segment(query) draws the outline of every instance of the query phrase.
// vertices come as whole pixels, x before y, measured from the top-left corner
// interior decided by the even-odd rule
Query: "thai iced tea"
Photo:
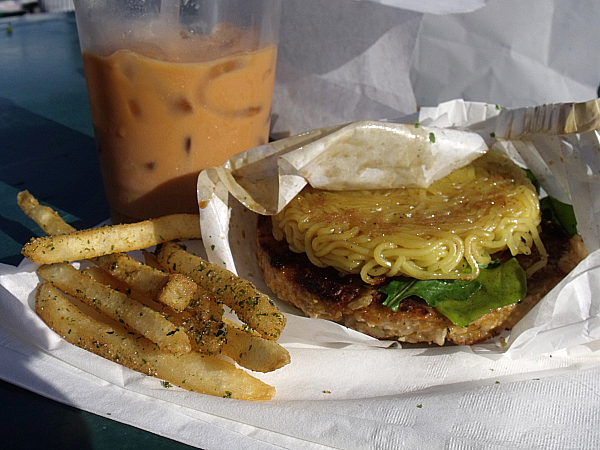
[[[225,26],[215,35],[207,37],[183,35],[177,37],[185,42],[144,45],[133,44],[105,55],[82,52],[95,132],[106,194],[112,213],[113,221],[132,221],[178,212],[198,213],[196,197],[196,179],[201,169],[222,164],[233,154],[267,142],[270,122],[270,113],[276,62],[276,47],[272,45],[250,51],[255,44],[252,33]]]

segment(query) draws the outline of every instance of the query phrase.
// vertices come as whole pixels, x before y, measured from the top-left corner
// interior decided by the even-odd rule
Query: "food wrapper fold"
[[[509,357],[545,353],[594,341],[600,338],[600,329],[598,325],[600,260],[600,190],[598,175],[600,171],[600,108],[597,99],[584,103],[554,104],[528,108],[508,109],[494,105],[455,100],[430,108],[421,108],[417,122],[360,121],[309,132],[270,143],[236,155],[221,166],[204,170],[198,178],[198,199],[201,206],[201,224],[204,244],[209,258],[250,279],[267,292],[256,265],[253,239],[256,214],[276,214],[307,184],[324,189],[381,189],[408,186],[424,187],[473,160],[490,148],[503,152],[519,164],[530,169],[541,183],[543,195],[550,195],[574,207],[579,229],[590,256],[508,334],[474,347],[475,351],[503,353]],[[284,333],[282,337],[287,344],[336,345],[330,330],[343,326],[303,318],[300,313],[278,302],[287,314],[290,329],[295,329],[294,320],[304,321],[298,333]],[[354,342],[351,334],[341,333],[344,344],[365,343],[364,336]],[[376,340],[366,340],[374,346],[389,345]],[[324,341],[315,336],[327,335],[329,339]],[[328,332],[319,332],[320,327],[330,328]],[[553,333],[561,338],[548,338]]]

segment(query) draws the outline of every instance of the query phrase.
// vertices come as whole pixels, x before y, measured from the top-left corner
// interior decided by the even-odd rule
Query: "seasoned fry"
[[[227,340],[227,330],[223,322],[212,320],[204,320],[199,316],[187,311],[170,315],[169,314],[168,319],[179,328],[185,331],[189,338],[192,350],[193,351],[204,354],[220,354],[222,346]]]
[[[167,271],[184,274],[212,293],[217,298],[232,309],[242,321],[266,338],[276,340],[285,326],[285,318],[269,297],[261,292],[249,281],[237,276],[231,272],[208,262],[201,258],[186,251],[179,245],[172,242],[166,242],[157,248],[156,255],[158,260]]]
[[[289,352],[275,341],[263,338],[249,330],[244,330],[229,321],[224,320],[226,340],[221,344],[221,353],[230,357],[242,366],[250,370],[261,372],[270,372],[280,368],[290,363],[290,357]]]
[[[142,249],[141,252],[144,258],[144,263],[154,268],[159,270],[163,270],[162,266],[160,264],[156,259],[156,257],[153,252],[150,251],[146,249]]]
[[[198,288],[198,285],[186,276],[179,274],[170,274],[167,282],[158,297],[158,301],[169,306],[178,311],[184,310],[189,304]]]
[[[25,214],[38,224],[47,235],[59,235],[74,232],[76,229],[64,221],[57,212],[48,206],[40,205],[38,200],[26,190],[18,193],[17,196],[17,200],[18,204]]]
[[[141,294],[151,298],[157,298],[168,281],[168,274],[163,271],[156,270],[138,261],[124,253],[117,253],[100,256],[91,260],[97,265],[108,272],[116,278],[127,284]]]
[[[60,292],[49,283],[43,282],[38,289],[36,297],[36,312],[53,330],[69,342],[105,358],[119,363],[134,370],[157,377],[189,390],[211,395],[248,400],[269,400],[275,393],[274,388],[253,377],[244,371],[216,357],[200,355],[194,352],[178,355],[159,350],[151,341],[137,336],[133,336],[123,330],[114,328],[93,319],[82,312],[65,298]]]
[[[211,293],[203,287],[198,285],[198,287],[187,309],[189,311],[198,316],[203,320],[213,320],[217,321],[221,319],[224,311],[222,303],[216,301]]]
[[[170,314],[168,317],[172,322],[183,329],[188,336],[193,350],[201,353],[214,354],[221,352],[221,345],[226,341],[226,329],[221,321],[224,312],[222,304],[215,301],[213,297],[207,290],[199,285],[192,300],[186,310],[178,314]]]
[[[53,263],[89,259],[108,254],[132,251],[157,245],[167,241],[181,239],[201,239],[201,235],[198,215],[188,214],[174,214],[136,223],[112,225],[73,232],[66,234],[33,238],[23,247],[22,254],[36,264],[49,264]]]
[[[179,311],[185,310],[197,286],[193,281],[179,274],[166,274],[162,271],[139,262],[124,253],[117,253],[98,257],[94,262],[144,295],[157,300]],[[27,191],[21,191],[17,196],[17,200],[22,210],[40,226],[45,233],[51,236],[76,232],[75,228],[65,222],[56,211],[49,207],[40,205],[36,198]]]
[[[177,311],[140,294],[133,291],[128,295],[158,312],[164,317],[187,334],[191,345],[191,350],[204,354],[216,354],[221,353],[221,346],[226,339],[226,327],[221,321],[223,310],[222,306],[210,298],[195,295],[191,305],[184,311]],[[90,267],[83,270],[84,273],[88,274],[95,280],[105,284],[121,292],[127,292],[132,289],[125,283],[100,267]]]
[[[205,320],[200,317],[186,311],[168,316],[168,319],[187,333],[191,343],[192,351],[204,354],[222,354],[231,358],[241,366],[250,370],[264,373],[273,371],[287,365],[290,361],[289,352],[273,340],[266,339],[249,329],[244,330],[227,320]]]
[[[133,289],[145,296],[156,300],[178,311],[184,310],[189,304],[198,286],[194,281],[180,274],[169,274],[138,261],[124,253],[99,256],[93,260],[96,264],[109,272],[118,279],[126,283]]]
[[[125,293],[114,290],[108,286],[96,281],[86,274],[65,263],[56,263],[51,265],[44,265],[39,267],[37,272],[41,277],[50,282],[59,289],[93,307],[102,313],[146,337],[157,344],[162,350],[174,353],[185,353],[191,350],[189,339],[185,333],[155,311],[128,297]]]
[[[290,361],[289,353],[275,341],[266,339],[249,329],[243,329],[226,319],[222,319],[223,311],[222,306],[209,297],[204,296],[200,293],[196,295],[191,304],[184,312],[178,312],[159,304],[146,301],[146,305],[156,310],[176,326],[184,330],[189,337],[192,351],[204,354],[222,354],[231,358],[244,368],[259,372],[269,372],[287,365]],[[129,288],[127,284],[115,278],[108,272],[98,267],[88,267],[83,271],[98,281],[108,285],[121,292],[127,292]],[[200,287],[199,292],[205,291]]]
[[[251,283],[221,269],[217,271],[206,262],[182,250],[178,245],[167,243],[164,247],[183,252],[177,254],[188,266],[186,270],[170,270],[176,259],[165,266],[161,252],[153,253],[146,249],[174,239],[194,239],[201,238],[198,215],[176,215],[134,224],[118,225],[78,231],[68,224],[51,208],[41,205],[27,190],[18,194],[18,205],[50,236],[30,240],[23,248],[22,254],[39,265],[38,274],[46,280],[39,285],[36,297],[36,312],[54,330],[69,342],[132,369],[158,377],[192,391],[213,395],[250,400],[267,400],[273,397],[275,389],[215,355],[221,354],[229,357],[241,366],[254,371],[269,372],[290,363],[289,353],[274,341],[285,324],[285,319],[269,299],[258,292]],[[223,304],[220,300],[226,300],[228,304],[248,326],[257,328],[267,339],[248,328],[243,329],[223,318]],[[89,316],[64,297],[59,289],[95,309],[101,314]],[[88,260],[96,264],[79,271],[65,261]],[[188,274],[199,260],[202,264],[198,273],[205,284],[199,283]],[[124,252],[142,250],[146,263],[139,262]]]
[[[127,283],[134,289],[149,297],[157,300],[179,311],[185,310],[197,286],[193,281],[179,274],[168,274],[139,262],[124,253],[117,253],[98,257],[93,262],[112,273],[117,278]],[[23,191],[18,194],[17,199],[21,209],[41,227],[43,231],[49,235],[58,235],[76,232],[75,228],[65,222],[56,211],[49,207],[40,205],[36,198],[27,191]]]
[[[126,294],[126,295],[130,296],[136,300],[139,300],[131,294],[133,294],[131,287],[124,282],[116,278],[107,271],[97,266],[90,266],[82,269],[82,272],[90,276],[94,280],[110,287],[113,289]]]

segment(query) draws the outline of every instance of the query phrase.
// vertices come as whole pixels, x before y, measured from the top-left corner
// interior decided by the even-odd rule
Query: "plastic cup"
[[[202,169],[222,164],[232,155],[267,142],[268,138],[278,39],[280,3],[276,0],[75,0],[75,9],[93,122],[105,192],[114,222],[127,222],[176,213],[197,213],[196,179]]]

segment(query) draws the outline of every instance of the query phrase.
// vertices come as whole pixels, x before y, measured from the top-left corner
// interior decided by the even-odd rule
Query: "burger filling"
[[[305,254],[316,267],[332,267],[342,274],[358,274],[364,283],[376,287],[385,297],[384,305],[396,312],[404,299],[418,296],[458,326],[465,326],[492,310],[518,302],[526,296],[527,279],[547,264],[548,255],[538,233],[542,216],[537,190],[525,171],[495,151],[489,151],[485,155],[426,188],[409,187],[389,190],[357,191],[326,191],[306,187],[278,214],[272,218],[274,238],[286,241],[291,251]],[[525,270],[514,257],[518,255],[530,255],[534,246],[539,259]]]

